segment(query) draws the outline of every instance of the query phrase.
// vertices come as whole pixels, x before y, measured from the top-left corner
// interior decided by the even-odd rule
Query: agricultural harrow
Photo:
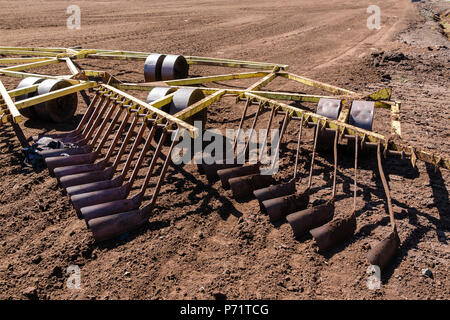
[[[395,252],[400,243],[393,214],[388,184],[383,171],[382,156],[397,156],[410,158],[414,167],[418,160],[450,170],[450,160],[442,156],[424,151],[402,141],[399,114],[401,106],[400,101],[391,101],[391,90],[387,88],[368,94],[359,93],[290,73],[287,65],[236,60],[138,52],[72,48],[30,48],[0,47],[0,75],[22,79],[15,89],[7,90],[0,81],[0,125],[12,124],[15,128],[22,117],[62,123],[72,118],[78,107],[78,92],[90,91],[93,97],[75,130],[64,133],[49,134],[33,137],[35,141],[44,138],[56,139],[66,147],[41,151],[50,172],[55,177],[70,198],[79,218],[83,218],[97,241],[107,240],[141,226],[148,220],[154,208],[171,160],[170,156],[182,135],[187,132],[193,138],[199,137],[200,129],[193,125],[194,120],[207,121],[207,110],[224,97],[231,96],[244,105],[233,147],[234,152],[239,135],[250,117],[252,134],[262,112],[269,111],[270,115],[266,128],[271,128],[277,115],[283,116],[279,128],[280,136],[275,153],[279,152],[280,146],[288,126],[298,126],[298,142],[293,177],[288,183],[278,184],[271,175],[262,174],[260,163],[237,163],[237,152],[231,161],[220,161],[199,166],[209,179],[220,179],[224,188],[230,188],[234,198],[246,199],[253,196],[259,200],[261,209],[274,222],[287,220],[297,238],[309,231],[323,252],[352,236],[356,228],[356,214],[334,218],[338,143],[354,144],[355,150],[354,205],[356,209],[356,187],[359,150],[376,149],[378,168],[386,196],[393,232],[368,253],[369,262],[384,268]],[[309,201],[315,157],[320,146],[333,150],[334,160],[333,190],[331,198],[320,206],[310,206]],[[89,70],[80,67],[81,62],[94,59],[141,61],[144,68],[143,83],[123,82],[107,71]],[[313,153],[309,173],[309,183],[306,190],[297,190],[297,170],[303,130],[314,129]],[[262,90],[276,78],[282,78],[324,91],[325,95]],[[379,107],[391,111],[391,134],[387,136],[371,131],[375,112]],[[194,65],[244,69],[251,71],[208,76],[189,77],[189,68]],[[29,71],[58,64],[66,64],[67,75],[51,75]],[[257,78],[251,86],[221,86],[219,82]],[[132,194],[141,168],[146,171],[137,193]],[[145,102],[128,91],[149,92]],[[316,104],[316,112],[303,108],[303,104]],[[257,110],[251,118],[248,114],[249,109],[256,105]],[[245,159],[251,135],[243,151]]]

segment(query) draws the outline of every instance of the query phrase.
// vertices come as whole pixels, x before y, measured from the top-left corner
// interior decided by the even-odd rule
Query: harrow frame
[[[247,99],[264,103],[283,111],[289,112],[289,116],[297,120],[300,116],[304,116],[304,123],[317,122],[326,128],[339,129],[341,135],[358,135],[363,143],[381,144],[386,152],[410,157],[413,165],[419,160],[450,170],[450,159],[438,154],[431,153],[407,144],[401,140],[401,126],[399,118],[401,101],[390,101],[391,89],[387,88],[362,97],[375,101],[375,107],[389,109],[391,114],[391,136],[385,136],[353,126],[348,124],[349,108],[348,101],[362,96],[356,92],[288,72],[289,66],[283,64],[191,56],[185,56],[188,65],[198,65],[250,69],[257,69],[258,71],[235,73],[147,83],[135,83],[121,82],[106,71],[80,70],[72,61],[82,59],[99,59],[144,61],[149,54],[145,52],[71,48],[0,47],[0,54],[28,56],[33,57],[0,58],[0,66],[13,64],[13,66],[0,68],[0,75],[21,78],[35,76],[47,79],[63,79],[69,81],[73,86],[53,92],[14,103],[11,98],[27,93],[31,93],[37,90],[37,85],[7,92],[3,85],[0,85],[1,98],[0,103],[1,112],[0,123],[12,122],[20,122],[20,109],[83,90],[101,86],[122,96],[136,105],[159,115],[165,120],[178,127],[189,131],[192,137],[198,136],[198,129],[182,120],[210,106],[225,95],[234,95],[239,99]],[[169,86],[175,89],[214,82],[250,78],[260,79],[248,88],[238,89],[202,88],[206,98],[178,114],[172,116],[158,109],[162,103],[169,103],[173,96],[168,96],[164,99],[153,104],[148,104],[123,91],[132,90],[148,91],[159,86]],[[336,94],[343,99],[343,106],[338,119],[333,120],[279,101],[292,102],[317,102],[322,98],[336,98]],[[332,95],[326,96],[266,91],[261,89],[278,77],[281,77],[324,90]],[[56,76],[24,72],[30,70],[58,63],[65,63],[71,74]]]
[[[113,236],[120,230],[127,230],[145,221],[154,205],[169,165],[169,154],[165,161],[150,203],[141,208],[144,193],[168,133],[175,132],[175,138],[170,147],[169,153],[185,130],[194,138],[199,136],[199,129],[189,123],[190,119],[226,96],[236,97],[236,102],[245,100],[246,104],[238,132],[241,128],[248,106],[255,103],[259,105],[253,124],[254,129],[259,112],[263,109],[271,109],[270,125],[274,114],[284,114],[281,136],[291,120],[300,121],[299,126],[316,125],[316,136],[319,132],[331,131],[336,133],[335,143],[343,138],[354,139],[364,147],[384,149],[385,155],[409,156],[414,167],[419,160],[450,170],[450,159],[412,146],[402,140],[400,117],[401,101],[391,101],[391,88],[384,88],[374,93],[359,93],[289,72],[288,65],[261,62],[189,56],[184,57],[188,65],[250,69],[251,71],[172,80],[139,83],[123,82],[107,71],[97,70],[81,70],[74,61],[82,59],[96,59],[144,61],[153,53],[142,52],[71,48],[34,48],[0,47],[0,54],[10,56],[21,55],[17,58],[0,58],[0,75],[18,78],[37,77],[45,79],[63,80],[69,83],[67,87],[14,102],[13,98],[37,92],[39,84],[8,91],[0,80],[0,126],[4,123],[12,123],[20,140],[24,139],[17,125],[21,118],[20,110],[86,90],[93,90],[96,95],[88,109],[99,114],[88,119],[88,112],[76,130],[65,137],[70,141],[80,145],[69,158],[55,156],[54,152],[48,153],[46,161],[51,173],[56,175],[69,195],[80,217],[84,214],[96,217],[87,222],[97,240],[101,241]],[[126,176],[123,172],[119,185],[114,184],[119,180],[113,178],[116,167],[107,167],[110,157],[120,138],[120,131],[104,160],[100,158],[103,146],[125,109],[127,114],[120,126],[122,131],[131,118],[135,124],[141,119],[142,134],[149,125],[151,130],[138,160],[138,169],[134,170],[128,184],[121,185]],[[391,134],[387,136],[350,124],[350,109],[353,102],[359,100],[371,101],[370,107],[388,109],[390,113]],[[161,141],[152,157],[151,168],[138,198],[128,199],[130,188],[158,127],[163,130]],[[318,103],[322,99],[339,99],[340,107],[338,116],[335,120],[290,104],[298,102]],[[324,91],[327,95],[322,95],[263,90],[270,83],[279,77]],[[161,109],[172,102],[178,90],[202,91],[201,98],[173,115]],[[168,87],[174,92],[148,103],[130,94],[127,90],[148,92],[157,87]],[[218,88],[204,86],[211,83],[238,79],[258,79],[247,88]],[[95,187],[89,184],[73,185],[74,181],[79,181],[78,173],[88,173],[97,168],[97,160],[104,161],[102,170],[95,172],[98,177],[110,176],[109,180],[97,180],[89,178]],[[36,69],[59,63],[66,64],[69,74],[55,76],[29,72]],[[139,133],[133,145],[133,151],[143,136]],[[263,186],[270,180],[247,176],[250,180],[258,178]],[[121,212],[112,206],[116,202],[127,212]],[[78,195],[73,186],[87,191]],[[122,227],[126,215],[133,217]],[[99,130],[93,136],[94,130],[99,124]],[[94,189],[101,185],[109,185],[104,188]],[[105,173],[112,168],[111,175]],[[96,107],[93,101],[100,101]],[[117,111],[112,121],[113,111]],[[98,141],[98,147],[92,152]]]

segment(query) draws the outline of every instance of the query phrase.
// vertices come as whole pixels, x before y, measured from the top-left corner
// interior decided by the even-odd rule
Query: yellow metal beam
[[[24,51],[28,51],[47,52],[54,52],[52,53],[65,52],[66,50],[66,48],[57,48],[51,47],[47,48],[43,47],[14,47],[0,46],[0,50],[13,50],[22,52]]]
[[[356,92],[355,92],[342,88],[332,85],[328,84],[308,78],[298,75],[291,73],[283,72],[281,72],[278,74],[288,79],[296,81],[303,84],[321,89],[325,91],[333,93],[339,95],[356,95]]]
[[[0,65],[5,64],[20,64],[36,62],[48,60],[50,59],[47,57],[37,57],[35,58],[0,58]]]
[[[397,136],[401,138],[402,134],[401,128],[400,117],[400,112],[401,104],[400,102],[396,102],[391,108],[391,124],[392,134]]]
[[[78,69],[70,58],[64,58],[64,60],[65,60],[68,67],[72,74],[75,75],[79,73],[79,70]]]
[[[80,82],[81,81],[69,79],[73,76],[72,75],[60,76],[53,76],[41,74],[37,74],[24,72],[16,71],[11,71],[3,69],[0,69],[0,75],[5,75],[18,78],[35,77],[37,77],[47,79],[64,79],[72,83],[73,84],[79,84]]]
[[[16,103],[16,107],[20,110],[20,109],[28,107],[44,102],[51,100],[77,92],[97,86],[96,82],[85,82],[80,84],[75,85],[65,88],[57,90],[20,101]]]
[[[224,81],[231,80],[239,79],[258,78],[266,76],[269,72],[249,72],[245,73],[228,74],[213,76],[209,76],[193,78],[174,80],[164,81],[165,84],[171,86],[184,86],[198,84],[202,84],[210,82]]]
[[[14,50],[8,50],[0,49],[0,54],[14,55],[18,55],[29,56],[27,55],[34,56],[42,56],[55,57],[59,54],[55,52],[34,51],[30,51]]]
[[[257,94],[264,97],[279,100],[306,102],[318,103],[321,98],[336,98],[332,96],[311,95],[294,93],[290,93],[266,91],[249,91],[245,89],[236,89],[208,88],[201,88],[185,86],[171,86],[174,88],[192,88],[201,89],[203,93],[209,95],[222,90],[225,90],[225,94],[242,95],[247,92]],[[164,85],[162,81],[142,84],[138,83],[123,83],[114,85],[117,89],[124,90],[149,91],[156,87]]]
[[[39,85],[37,84],[38,85],[34,85],[18,89],[16,89],[8,91],[8,93],[11,98],[26,94],[34,92],[36,92]]]
[[[59,60],[57,59],[51,58],[53,59],[47,59],[49,60],[35,62],[19,65],[5,68],[2,70],[13,71],[20,71],[32,69],[41,67],[45,66],[59,63]]]
[[[339,123],[340,122],[346,123],[348,122],[350,109],[345,102],[344,104],[343,102],[341,111],[338,118]]]
[[[384,100],[391,100],[392,90],[391,88],[384,88],[368,96],[368,98],[375,101]]]
[[[9,111],[9,116],[11,117],[10,121],[16,122],[16,123],[20,121],[21,117],[21,115],[18,109],[12,100],[6,89],[1,81],[0,82],[0,94]],[[5,122],[3,119],[0,121]]]
[[[277,77],[277,74],[273,72],[267,75],[256,83],[247,88],[247,91],[258,91],[262,88],[264,87],[272,81]]]
[[[186,119],[194,115],[213,104],[215,102],[219,101],[221,97],[225,94],[225,90],[220,90],[206,97],[200,101],[194,104],[175,114],[174,117],[175,117],[182,120]]]

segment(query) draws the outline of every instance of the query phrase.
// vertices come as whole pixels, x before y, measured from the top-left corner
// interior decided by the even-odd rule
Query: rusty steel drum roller
[[[144,65],[144,77],[146,82],[160,81],[162,80],[161,75],[161,69],[163,61],[164,60],[166,56],[161,54],[152,54],[147,57],[147,58]]]
[[[154,87],[149,93],[147,97],[146,102],[150,104],[155,101],[164,97],[172,93],[176,90],[175,88],[167,87]],[[170,104],[167,104],[160,109],[168,114],[170,108]]]
[[[184,57],[180,55],[166,55],[162,63],[161,70],[161,76],[163,81],[167,80],[182,79],[187,78],[189,73],[189,65]]]
[[[19,89],[39,84],[45,80],[46,79],[35,77],[27,77],[21,81],[17,87],[17,89]],[[31,106],[31,107],[20,109],[19,111],[22,115],[26,117],[26,118],[33,119],[37,118],[37,115],[34,108],[36,106]],[[31,98],[37,95],[37,91],[18,96],[15,99],[16,102],[30,98]]]
[[[59,123],[68,121],[73,117],[76,111],[78,103],[78,98],[77,93],[73,93],[68,95],[64,96],[48,101],[39,104],[34,107],[36,113],[42,120],[51,121]],[[69,87],[73,84],[65,80],[53,79],[47,79],[39,84],[37,94],[40,95],[65,88]]]
[[[204,94],[201,89],[185,88],[179,88],[176,92],[170,105],[169,112],[172,116],[173,115],[181,111],[205,98]],[[187,123],[194,124],[194,121],[202,121],[202,123],[206,123],[207,119],[207,110],[206,108],[201,111],[185,120]]]

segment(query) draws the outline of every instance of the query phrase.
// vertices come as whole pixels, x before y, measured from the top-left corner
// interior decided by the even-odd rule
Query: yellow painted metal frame
[[[79,59],[99,59],[144,61],[151,53],[145,52],[71,48],[0,47],[0,53],[9,56],[22,56],[0,58],[0,66],[14,64],[0,69],[0,75],[22,78],[34,76],[50,79],[63,79],[69,81],[73,86],[14,103],[11,98],[38,90],[35,86],[8,91],[0,84],[1,95],[0,106],[5,106],[7,115],[0,118],[2,122],[9,121],[17,122],[20,118],[20,109],[76,92],[99,86],[109,92],[113,92],[147,113],[147,117],[152,118],[157,117],[158,122],[167,124],[169,128],[177,127],[189,131],[192,137],[198,136],[198,129],[183,121],[218,101],[225,95],[232,95],[239,99],[248,99],[273,106],[288,113],[297,120],[303,115],[304,123],[317,122],[324,127],[338,129],[341,134],[359,135],[363,141],[382,144],[386,150],[403,152],[410,156],[413,163],[418,159],[450,170],[450,160],[445,157],[423,151],[408,145],[401,141],[401,133],[400,114],[401,102],[391,100],[391,88],[385,88],[370,94],[363,94],[288,72],[289,65],[229,59],[189,56],[184,56],[189,64],[243,69],[256,69],[257,71],[225,74],[147,83],[130,83],[121,81],[106,71],[88,70],[80,70],[73,61]],[[252,78],[258,78],[257,82],[246,88],[228,88],[200,87],[207,97],[173,116],[159,109],[173,99],[173,93],[150,104],[149,104],[124,91],[129,90],[149,91],[155,87],[169,86],[175,89],[204,85],[208,83]],[[351,101],[360,99],[375,101],[375,107],[389,109],[391,113],[391,137],[386,137],[377,133],[361,129],[348,124],[348,120]],[[343,101],[338,120],[333,120],[279,101],[292,102],[309,102],[316,103],[322,98],[337,98]],[[279,76],[280,77],[322,90],[328,95],[319,95],[261,90]],[[66,64],[71,74],[55,76],[32,73],[29,70],[62,62]]]

